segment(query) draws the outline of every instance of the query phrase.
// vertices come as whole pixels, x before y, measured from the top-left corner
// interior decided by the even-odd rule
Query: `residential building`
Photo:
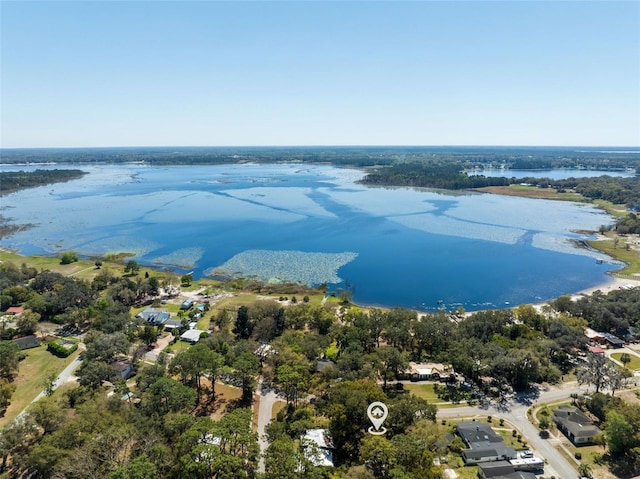
[[[462,456],[465,464],[470,465],[496,461],[506,461],[517,458],[516,450],[505,445],[501,437],[495,433],[489,425],[473,421],[475,422],[462,422],[457,424],[457,431],[469,449],[462,451]]]
[[[617,349],[622,348],[626,345],[625,344],[623,340],[610,333],[606,333],[605,338],[607,345],[611,348]]]
[[[21,350],[29,349],[37,347],[41,345],[41,340],[34,335],[30,335],[12,340],[16,343]]]
[[[315,466],[324,466],[333,467],[333,448],[334,450],[332,439],[328,430],[324,429],[311,429],[306,431],[301,440],[304,450],[305,457]]]
[[[553,413],[553,418],[559,430],[572,442],[576,445],[582,445],[591,444],[593,440],[601,431],[583,412],[576,408],[568,406],[559,406]]]
[[[197,343],[200,339],[200,335],[206,331],[195,329],[189,329],[180,336],[180,339],[189,343],[193,344]]]
[[[481,479],[537,479],[534,473],[522,471],[517,471],[513,466],[513,465],[506,461],[498,461],[496,462],[480,464],[478,466],[478,477]]]
[[[405,377],[413,381],[430,380],[439,380],[446,381],[451,379],[455,379],[455,373],[452,366],[439,363],[420,363],[410,362],[409,367],[405,372]]]
[[[111,363],[110,365],[117,379],[127,379],[133,374],[134,370],[133,364],[128,360],[119,360]]]
[[[166,323],[170,318],[170,314],[167,310],[159,308],[147,308],[137,314],[137,317],[141,318],[151,324],[156,325],[162,325]]]

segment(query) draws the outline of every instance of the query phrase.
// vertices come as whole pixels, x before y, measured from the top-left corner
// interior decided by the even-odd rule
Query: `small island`
[[[22,170],[16,171],[4,171],[0,172],[0,196],[16,192],[25,189],[56,183],[65,182],[80,178],[87,173],[77,169],[56,169],[48,170],[38,169],[33,171],[26,171]]]

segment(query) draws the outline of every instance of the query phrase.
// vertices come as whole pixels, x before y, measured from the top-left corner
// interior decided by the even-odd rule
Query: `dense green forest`
[[[607,148],[605,152],[598,148],[544,147],[485,147],[417,146],[378,146],[310,147],[178,147],[130,148],[4,149],[0,151],[4,163],[38,163],[47,162],[70,163],[112,163],[143,162],[151,164],[218,164],[244,162],[266,163],[299,161],[304,162],[325,162],[338,165],[363,166],[389,165],[410,162],[441,161],[460,164],[465,168],[480,166],[500,166],[523,169],[564,168],[576,168],[618,170],[640,167],[640,153],[623,153],[624,149]]]
[[[587,198],[608,201],[615,204],[623,204],[632,209],[637,208],[640,204],[640,177],[618,177],[605,175],[597,177],[581,178],[572,178],[557,180],[546,178],[527,177],[523,178],[487,177],[480,174],[468,175],[464,172],[463,164],[457,163],[435,162],[421,163],[404,163],[376,169],[365,176],[361,182],[366,185],[387,186],[403,186],[437,188],[454,190],[479,188],[491,186],[506,186],[514,184],[524,184],[546,188],[552,188],[559,192],[573,191]]]
[[[77,169],[61,169],[43,170],[39,169],[34,171],[0,171],[0,195],[14,192],[23,189],[46,185],[60,182],[64,182],[79,178],[87,173]]]
[[[576,302],[561,297],[542,313],[527,304],[514,309],[477,312],[466,317],[442,311],[424,316],[406,309],[359,309],[346,302],[323,305],[299,300],[284,306],[275,299],[258,299],[236,308],[210,313],[210,333],[203,335],[199,343],[171,357],[161,354],[156,364],[141,361],[148,346],[156,341],[162,330],[131,315],[130,309],[176,279],[162,272],[141,277],[127,264],[119,271],[96,264],[97,272],[91,283],[49,271],[6,263],[0,264],[1,309],[21,305],[26,309],[15,328],[3,327],[0,345],[0,394],[5,408],[11,402],[12,380],[22,357],[10,339],[35,332],[40,322],[49,321],[84,333],[83,364],[77,373],[80,384],[51,394],[31,406],[20,421],[14,421],[0,432],[0,466],[11,478],[26,474],[44,478],[211,478],[257,478],[258,438],[251,428],[251,405],[258,377],[277,388],[287,404],[267,430],[266,478],[441,478],[441,469],[433,464],[433,457],[459,453],[460,444],[445,440],[452,428],[435,422],[436,407],[400,387],[391,386],[411,361],[446,362],[482,393],[495,397],[542,383],[559,383],[565,373],[577,372],[579,380],[618,389],[625,379],[625,370],[581,362],[586,350],[585,327],[619,334],[638,327],[640,293],[631,289],[586,297]],[[612,465],[628,472],[640,471],[639,407],[605,397],[599,404]],[[308,428],[327,427],[335,442],[335,468],[318,467],[305,458],[301,437]],[[388,434],[382,439],[364,434],[369,424],[365,406],[378,399],[389,405]],[[128,357],[139,369],[133,381],[116,380],[111,364],[119,357]],[[241,394],[222,416],[215,416],[220,406],[216,401],[222,383],[236,386]],[[441,400],[472,400],[474,396],[451,383],[438,388]],[[187,329],[194,311],[184,316],[180,331]],[[114,394],[107,398],[104,381],[112,381]],[[257,356],[260,344],[270,344],[270,352]],[[329,362],[321,369],[317,367],[321,358]],[[620,428],[637,432],[620,435]]]

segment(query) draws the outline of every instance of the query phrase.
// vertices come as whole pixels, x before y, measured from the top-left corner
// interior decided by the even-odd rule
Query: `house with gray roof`
[[[34,348],[40,346],[41,340],[34,335],[30,335],[22,337],[12,340],[18,345],[18,347],[22,350]]]
[[[512,464],[506,461],[499,461],[495,462],[478,464],[478,477],[481,479],[537,479],[534,473],[522,471],[517,471]]]
[[[583,412],[576,408],[568,406],[559,406],[553,413],[553,418],[558,428],[570,441],[576,445],[582,445],[591,444],[593,440],[601,431],[593,422],[590,418],[586,416]]]
[[[457,431],[469,449],[462,450],[462,456],[465,464],[470,465],[496,461],[506,461],[517,457],[516,450],[505,445],[501,436],[495,433],[491,427],[487,424],[475,422],[461,422],[457,424]]]
[[[170,314],[167,310],[159,308],[147,308],[137,314],[137,317],[141,318],[147,322],[154,325],[162,325],[166,323],[170,318]]]

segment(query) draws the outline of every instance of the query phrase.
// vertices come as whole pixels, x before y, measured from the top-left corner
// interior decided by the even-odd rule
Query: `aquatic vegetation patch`
[[[193,268],[198,261],[203,256],[204,249],[199,247],[193,247],[189,248],[185,248],[174,251],[168,254],[149,259],[152,263],[179,267],[188,269],[189,268]]]
[[[339,268],[354,260],[359,255],[353,252],[331,253],[295,251],[291,250],[248,250],[234,256],[222,265],[218,267],[209,269],[204,273],[210,276],[220,276],[254,278],[269,282],[294,282],[312,286],[325,283],[330,284],[339,283],[343,281],[338,275]]]

